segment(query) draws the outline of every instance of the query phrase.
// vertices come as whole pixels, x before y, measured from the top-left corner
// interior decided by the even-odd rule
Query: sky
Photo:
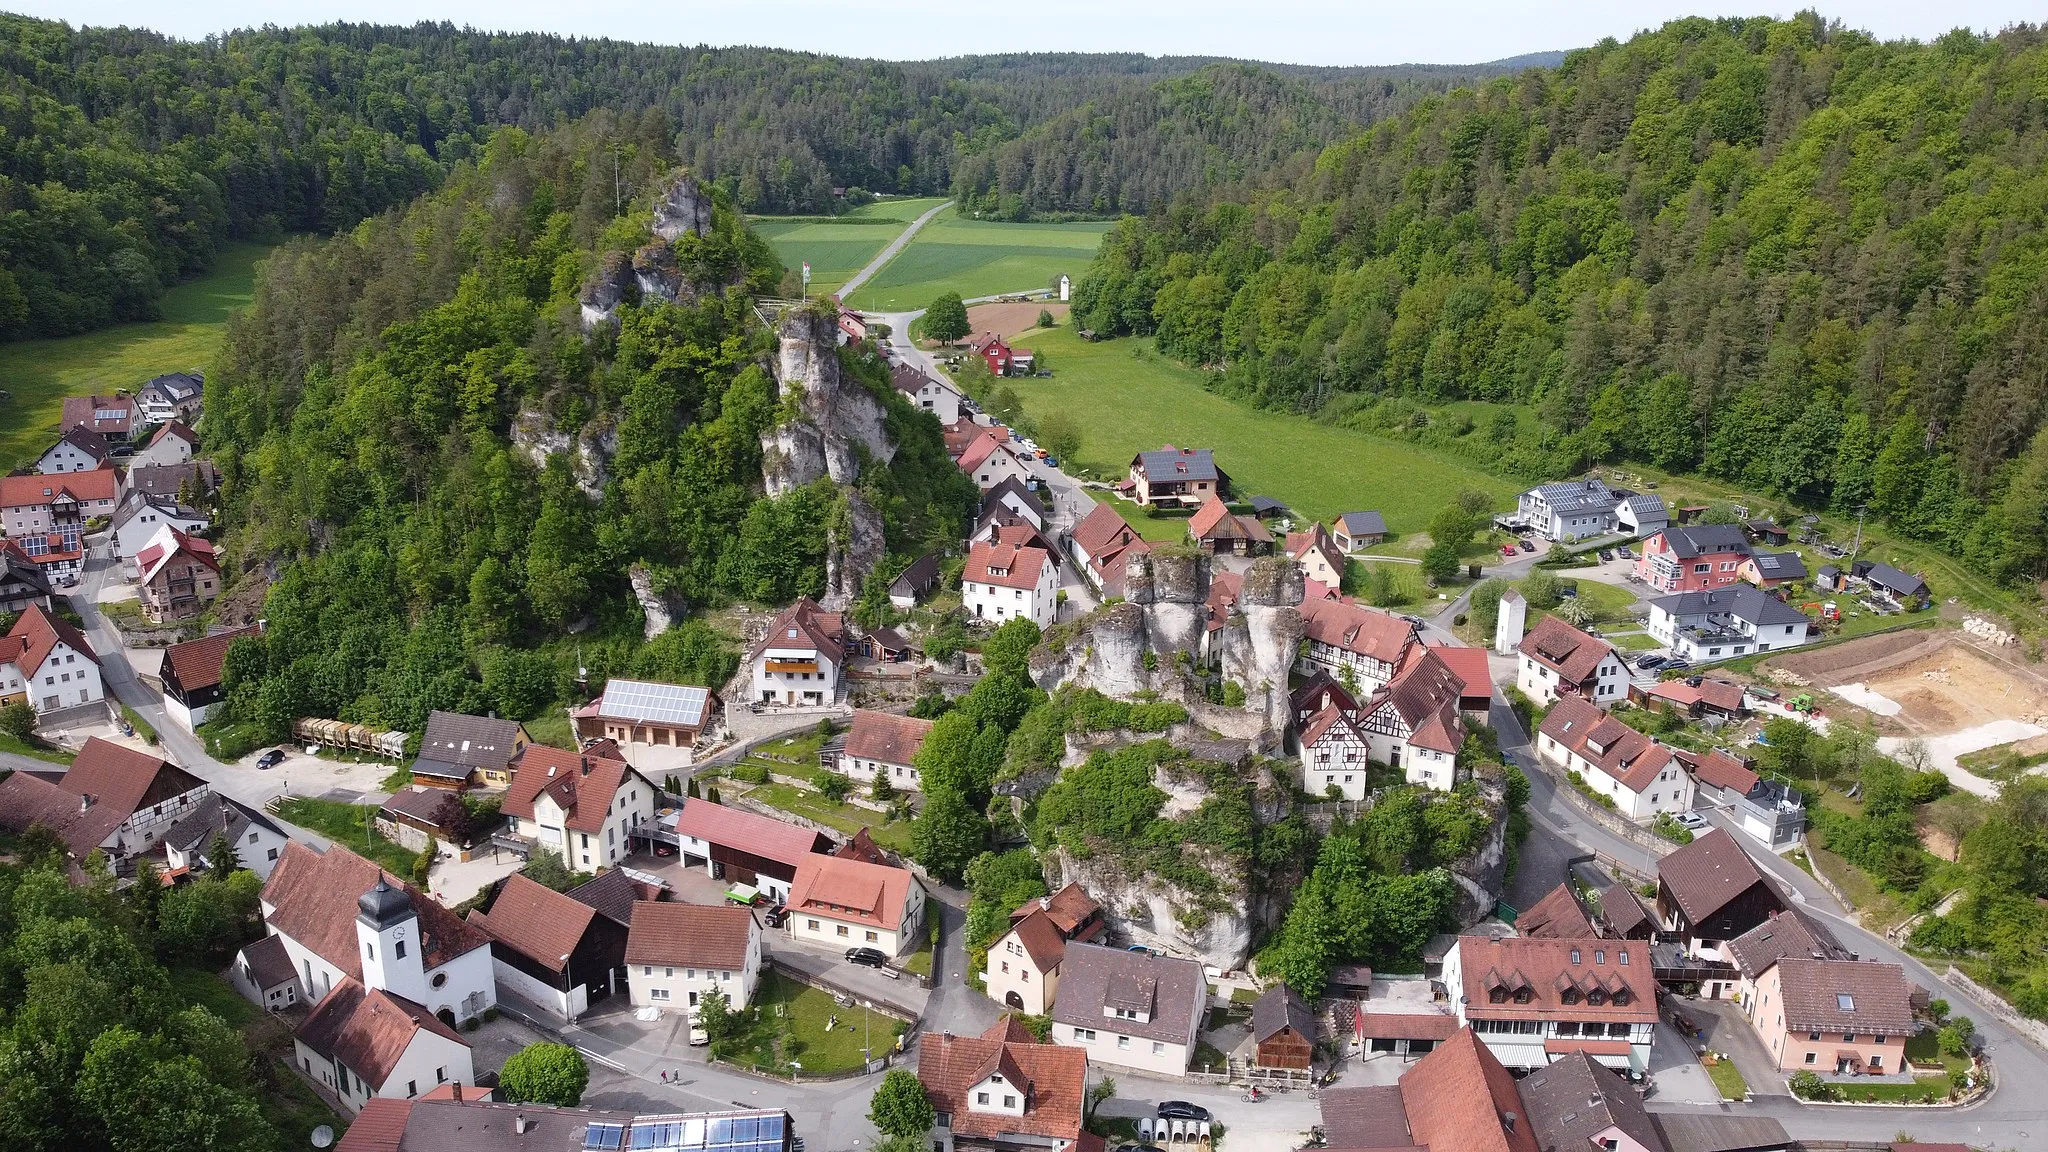
[[[658,0],[654,3],[567,4],[552,0],[199,0],[167,5],[158,0],[10,0],[4,7],[76,24],[141,26],[191,40],[232,28],[333,22],[404,23],[438,19],[488,30],[535,31],[672,44],[757,45],[899,60],[1018,51],[1128,51],[1159,55],[1210,55],[1318,65],[1481,62],[1531,52],[1574,48],[1690,15],[1787,15],[1808,6],[1884,38],[1929,39],[1959,26],[1985,31],[2045,16],[2040,0],[1865,0],[1853,3],[1733,3],[1729,0],[1466,0],[1457,3],[1375,0],[1029,0],[977,5],[961,0],[721,0]]]

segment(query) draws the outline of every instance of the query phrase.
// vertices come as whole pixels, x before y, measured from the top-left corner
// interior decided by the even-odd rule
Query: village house
[[[586,905],[515,872],[504,880],[487,907],[470,911],[466,921],[490,939],[493,970],[497,982],[524,1002],[540,1006],[565,1022],[572,1022],[619,989],[619,975],[626,961],[627,931]]]
[[[1285,538],[1284,548],[1287,555],[1301,565],[1305,579],[1316,581],[1328,587],[1341,588],[1345,564],[1344,551],[1333,537],[1317,521],[1306,532],[1288,533]]]
[[[134,453],[127,462],[129,467],[168,467],[182,464],[194,459],[198,445],[197,433],[183,423],[174,420],[158,427],[144,447]]]
[[[1069,944],[1063,963],[1058,995],[1053,1007],[1052,1042],[1084,1049],[1094,1061],[1156,1075],[1179,1077],[1187,1073],[1206,1006],[1207,984],[1200,965],[1194,961],[1076,942]]]
[[[193,505],[208,501],[219,487],[218,472],[209,461],[193,460],[182,464],[165,466],[137,466],[129,468],[125,486],[128,490],[140,492],[153,497]]]
[[[1456,757],[1466,736],[1460,705],[1464,686],[1434,650],[1422,645],[1411,645],[1398,676],[1373,694],[1360,708],[1356,725],[1366,737],[1370,759],[1401,769],[1406,782],[1446,793],[1455,785]]]
[[[1729,941],[1725,950],[1740,982],[1731,988],[1724,981],[1713,987],[1702,986],[1701,995],[1716,999],[1732,997],[1742,1004],[1754,1025],[1758,999],[1756,983],[1770,967],[1788,956],[1818,960],[1856,960],[1856,956],[1841,944],[1829,929],[1813,916],[1795,907],[1770,917],[1747,932]]]
[[[1644,539],[1634,566],[1635,575],[1652,589],[1669,593],[1699,591],[1732,586],[1742,581],[1740,569],[1752,555],[1751,545],[1739,525],[1671,526]]]
[[[39,459],[33,469],[36,474],[49,475],[92,471],[104,467],[111,467],[111,448],[104,436],[82,426],[67,428]]]
[[[625,954],[632,1006],[682,1009],[694,1017],[704,995],[715,989],[724,995],[730,1011],[747,1007],[758,984],[762,955],[761,932],[752,912],[745,907],[700,905],[676,902],[642,902],[633,910]]]
[[[1296,992],[1284,982],[1267,988],[1254,1003],[1251,1015],[1251,1038],[1254,1045],[1254,1065],[1259,1069],[1308,1071],[1312,1064],[1317,1027],[1315,1014]]]
[[[1568,1054],[1519,1081],[1519,1090],[1540,1152],[1667,1152],[1669,1143],[1644,1106],[1644,1095],[1612,1069],[1583,1052]]]
[[[823,834],[762,815],[700,799],[686,799],[679,810],[663,809],[656,831],[676,847],[683,865],[703,868],[707,874],[725,880],[730,890],[744,897],[756,890],[777,902],[788,903],[799,867],[814,854],[829,852],[833,843]]]
[[[1357,801],[1364,799],[1369,787],[1369,739],[1345,708],[1330,703],[1300,726],[1299,741],[1303,790],[1312,795],[1328,795],[1332,789],[1344,800]]]
[[[1252,556],[1269,553],[1274,542],[1271,533],[1254,516],[1233,514],[1222,497],[1212,494],[1196,511],[1188,523],[1188,537],[1203,550],[1220,555]]]
[[[1604,709],[1625,700],[1629,681],[1627,671],[1613,645],[1579,630],[1555,616],[1546,616],[1522,638],[1519,648],[1517,687],[1540,707],[1550,705],[1563,696],[1576,696]]]
[[[565,895],[597,912],[622,928],[630,926],[636,905],[666,901],[671,896],[667,882],[651,874],[624,866],[603,871],[593,878],[569,889]]]
[[[145,423],[159,424],[175,420],[189,422],[200,413],[203,400],[204,373],[194,371],[164,374],[153,378],[136,392],[135,403]]]
[[[933,725],[932,721],[866,709],[856,709],[836,758],[836,771],[853,779],[871,782],[879,775],[899,789],[916,790],[921,786],[913,760]]]
[[[1069,942],[1097,940],[1106,930],[1099,905],[1078,884],[1070,883],[1057,894],[1029,901],[1011,913],[1009,930],[989,945],[983,977],[987,995],[1008,1008],[1032,1015],[1044,1015],[1056,1001],[1061,969]]]
[[[557,855],[571,872],[589,872],[614,865],[633,851],[628,839],[654,820],[660,789],[624,761],[529,743],[516,759],[511,783],[500,808],[515,835],[534,841],[535,849]]]
[[[749,654],[755,700],[763,703],[819,706],[836,702],[839,692],[839,675],[845,659],[844,627],[841,615],[825,612],[809,597],[801,597],[776,616]]]
[[[843,306],[837,309],[836,323],[840,333],[839,340],[840,345],[861,343],[869,337],[869,331],[866,321],[858,314]]]
[[[32,824],[43,823],[63,841],[73,870],[96,850],[103,853],[116,876],[133,877],[136,861],[151,852],[180,821],[214,801],[208,783],[159,758],[95,737],[89,737],[69,769],[52,781],[34,773],[17,771],[0,782],[0,829],[19,834]]]
[[[136,556],[139,598],[146,616],[154,622],[183,619],[200,613],[219,596],[222,580],[213,544],[204,538],[192,536],[165,522]]]
[[[1738,720],[1750,714],[1747,697],[1742,686],[1725,680],[1702,676],[1690,676],[1684,679],[1661,681],[1646,688],[1631,686],[1631,700],[1645,708],[1662,709],[1695,721],[1710,718],[1723,721]]]
[[[1617,882],[1600,893],[1598,924],[1601,931],[1596,934],[1615,939],[1650,941],[1656,934],[1656,919],[1630,884]]]
[[[1905,1043],[1916,1027],[1911,1005],[1912,989],[1899,965],[1866,961],[1820,959],[1786,956],[1764,971],[1755,982],[1756,999],[1749,1013],[1760,1039],[1782,1073],[1817,1070],[1823,1073],[1885,1075],[1905,1069]]]
[[[54,581],[74,576],[83,570],[85,550],[82,541],[87,519],[112,517],[121,493],[120,473],[110,466],[92,470],[55,476],[28,475],[0,477],[0,517],[8,537]]]
[[[216,839],[226,839],[240,866],[267,880],[290,837],[263,812],[217,794],[192,806],[191,810],[163,833],[161,840],[170,874],[209,869],[208,856]]]
[[[906,567],[891,583],[889,593],[891,606],[906,612],[913,608],[939,584],[941,575],[938,554],[926,553]]]
[[[1714,961],[1726,961],[1725,944],[1785,909],[1785,901],[1730,834],[1716,827],[1662,858],[1658,864],[1658,890],[1654,907],[1661,931],[1682,940],[1687,955]]]
[[[1519,494],[1517,510],[1508,522],[1528,527],[1546,539],[1567,544],[1602,536],[1620,534],[1641,536],[1662,530],[1668,521],[1668,511],[1660,497],[1611,488],[1602,481],[1596,478],[1542,485]]]
[[[479,842],[488,835],[480,828],[481,822],[470,817],[460,792],[449,787],[431,786],[418,782],[393,792],[379,807],[373,825],[379,834],[415,853],[425,851],[430,843],[435,844],[437,856],[466,862],[474,858]]]
[[[1716,748],[1703,757],[1694,757],[1693,769],[1698,803],[1723,808],[1740,830],[1776,853],[1796,845],[1805,828],[1804,801],[1799,791],[1782,782],[1761,778],[1754,770],[1753,762]]]
[[[992,373],[999,377],[1032,375],[1034,356],[1029,350],[1014,349],[998,335],[989,333],[971,341],[969,345],[972,352],[983,359]]]
[[[1737,572],[1741,579],[1764,589],[1773,589],[1797,583],[1808,578],[1808,573],[1803,560],[1797,552],[1756,552],[1741,562]]]
[[[985,524],[993,513],[1001,512],[1040,531],[1045,529],[1050,514],[1037,488],[1037,481],[1033,478],[1010,477],[984,491],[980,505],[980,521]]]
[[[1359,552],[1382,542],[1389,534],[1382,514],[1376,510],[1343,513],[1337,518],[1334,537],[1337,547],[1346,554]]]
[[[1444,959],[1442,981],[1453,993],[1460,1022],[1473,1029],[1505,1067],[1536,1070],[1567,1054],[1582,1051],[1607,1067],[1639,1073],[1646,1070],[1657,1013],[1655,984],[1648,944],[1624,940],[1461,936]]]
[[[1514,920],[1516,932],[1525,937],[1583,939],[1601,935],[1587,915],[1571,882],[1558,885]]]
[[[1210,449],[1181,449],[1169,444],[1156,451],[1142,452],[1132,458],[1127,479],[1118,487],[1137,504],[1194,508],[1207,501],[1211,495],[1228,499],[1230,483],[1228,475],[1217,467]]]
[[[722,702],[710,688],[613,677],[607,682],[600,698],[571,712],[578,736],[584,740],[608,739],[617,744],[627,762],[648,773],[666,772],[691,766],[698,743],[721,714]]]
[[[799,863],[788,901],[787,930],[794,941],[842,948],[873,947],[892,958],[919,946],[925,938],[925,891],[920,881],[906,869],[815,853]]]
[[[1651,601],[1646,630],[1658,642],[1669,647],[1674,655],[1696,663],[1799,647],[1810,640],[1811,622],[1802,612],[1754,586],[1742,585],[1713,591],[1680,593]]]
[[[189,732],[208,720],[224,699],[222,681],[227,651],[237,639],[261,637],[261,625],[250,625],[171,645],[165,649],[160,674],[165,711],[171,719]]]
[[[1092,585],[1104,595],[1120,595],[1129,556],[1150,552],[1151,546],[1108,504],[1096,503],[1073,531],[1068,541],[1069,550]]]
[[[346,976],[316,1005],[294,1033],[294,1053],[301,1070],[318,1081],[353,1115],[372,1099],[386,1097],[411,1098],[445,1083],[474,1083],[475,1075],[472,1048],[452,1026],[425,1012],[416,1001]]]
[[[110,522],[110,534],[114,555],[125,564],[135,562],[141,551],[151,543],[166,524],[187,535],[205,533],[210,527],[210,518],[195,509],[178,504],[175,500],[155,496],[131,489],[120,502]]]
[[[1428,1053],[1403,1072],[1396,1083],[1324,1089],[1318,1102],[1329,1148],[1374,1149],[1409,1152],[1550,1152],[1539,1149],[1515,1080],[1490,1049],[1471,1029],[1453,1027],[1429,1045]],[[1585,1148],[1571,1148],[1566,1152],[1590,1152]]]
[[[20,613],[32,605],[48,610],[52,607],[50,581],[40,567],[11,539],[0,538],[0,611]]]
[[[512,766],[532,740],[521,724],[511,720],[435,710],[428,715],[412,772],[418,781],[435,787],[459,789],[479,783],[487,787],[507,787],[512,780]]]
[[[1057,572],[1064,555],[1048,533],[1036,525],[1028,518],[1012,511],[1006,506],[997,505],[989,507],[965,542],[970,549],[975,543],[1005,544],[1015,547],[1035,547],[1047,553],[1050,562]]]
[[[1674,749],[1654,740],[1605,713],[1584,698],[1569,696],[1558,699],[1538,730],[1537,751],[1544,759],[1577,774],[1584,786],[1611,801],[1619,814],[1639,822],[1662,814],[1678,814],[1691,810],[1694,789],[1692,777]]]
[[[41,717],[64,709],[97,703],[106,698],[98,659],[81,631],[37,605],[24,609],[0,645],[0,704],[26,699]]]
[[[1084,1052],[1038,1042],[1016,1018],[1005,1016],[976,1037],[927,1033],[918,1044],[916,1073],[937,1118],[926,1140],[933,1152],[1086,1152],[1101,1149],[1101,1138],[1084,1132],[1089,1056]]]
[[[134,398],[123,390],[113,396],[72,396],[64,398],[60,420],[60,428],[84,427],[105,437],[111,442],[126,442],[147,424]]]
[[[978,542],[971,547],[962,576],[963,605],[974,619],[1001,622],[1023,616],[1044,628],[1056,622],[1058,600],[1057,569],[1051,554],[1043,548],[1005,543]]]
[[[979,435],[968,444],[956,461],[960,469],[975,479],[978,486],[986,491],[1008,480],[1024,481],[1032,476],[1031,470],[1005,435],[998,435],[994,429],[983,429]]]
[[[963,397],[959,390],[949,382],[933,378],[907,362],[898,364],[892,369],[891,384],[917,408],[934,414],[941,424],[951,424],[960,419]]]
[[[1013,927],[1036,912],[1044,912],[1063,937],[1070,941],[1093,942],[1106,935],[1108,928],[1101,905],[1077,882],[1070,882],[1054,894],[1026,901],[1011,912],[1009,920]]]
[[[1406,663],[1411,648],[1419,645],[1414,624],[1393,615],[1349,600],[1307,599],[1299,606],[1305,624],[1305,639],[1295,670],[1306,677],[1321,669],[1340,682],[1351,681],[1354,695],[1369,695],[1390,682]]]
[[[1858,561],[1852,565],[1851,574],[1864,581],[1869,589],[1907,611],[1917,611],[1926,607],[1931,599],[1925,580],[1887,564]]]
[[[1486,724],[1493,698],[1492,672],[1486,649],[1466,646],[1452,641],[1428,640],[1424,643],[1435,657],[1443,663],[1462,684],[1459,700],[1459,710],[1476,718]]]

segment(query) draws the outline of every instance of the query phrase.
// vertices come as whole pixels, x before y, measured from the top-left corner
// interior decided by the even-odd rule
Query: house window
[[[1097,1037],[1096,1031],[1092,1029],[1086,1029],[1074,1027],[1074,1038],[1077,1042],[1086,1043],[1092,1043]]]
[[[650,998],[656,1000],[667,1000],[671,997],[669,990],[665,988],[655,988],[650,990]]]
[[[836,926],[836,936],[844,938],[849,936],[849,930],[847,926],[842,924]]]
[[[1809,1033],[1809,1042],[1818,1042],[1820,1039],[1820,1034],[1817,1030]]]
[[[987,1092],[977,1092],[976,1097],[976,1103],[980,1105],[987,1105],[990,1101],[990,1094]]]
[[[1125,1035],[1119,1035],[1117,1038],[1117,1047],[1122,1050],[1128,1050],[1130,1046],[1130,1037]]]
[[[404,959],[406,955],[406,944],[403,939],[399,939],[394,942],[395,956],[398,959]]]
[[[409,1098],[417,1095],[416,1080],[408,1080],[406,1095]]]
[[[1163,1042],[1153,1041],[1151,1048],[1152,1054],[1156,1056],[1164,1053],[1165,1046]]]
[[[812,931],[816,931],[820,930],[820,922],[816,919],[807,919],[807,928]]]
[[[1874,1054],[1869,1057],[1868,1064],[1873,1073],[1882,1069],[1882,1055]]]
[[[1805,1053],[1805,1063],[1811,1065],[1817,1063],[1817,1053],[1809,1051]]]
[[[674,978],[675,969],[673,966],[665,967],[665,977],[670,978]]]
[[[879,937],[877,932],[873,930],[867,930],[864,934],[866,942],[871,943],[878,942]]]
[[[1014,1108],[1016,1105],[1016,1097],[1007,1093],[1003,1098],[1003,1106],[1006,1108]]]

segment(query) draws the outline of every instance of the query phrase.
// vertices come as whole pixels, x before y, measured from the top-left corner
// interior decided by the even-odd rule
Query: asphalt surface
[[[933,219],[943,210],[953,204],[953,200],[947,200],[918,217],[871,261],[838,289],[837,295],[843,300],[876,274],[906,246],[918,231]]]

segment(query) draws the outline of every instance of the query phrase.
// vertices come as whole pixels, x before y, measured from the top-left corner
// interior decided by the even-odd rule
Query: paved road
[[[948,200],[924,213],[914,221],[862,269],[840,287],[837,294],[840,299],[844,300],[891,261],[913,237],[920,230],[943,210],[952,205],[954,201]]]

